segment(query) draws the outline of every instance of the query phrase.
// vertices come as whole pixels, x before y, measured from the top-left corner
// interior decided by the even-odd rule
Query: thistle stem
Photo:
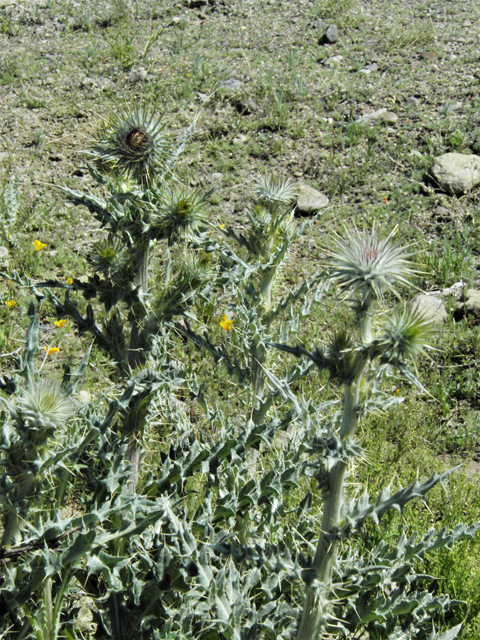
[[[345,480],[348,469],[347,460],[339,460],[332,468],[328,475],[328,492],[324,504],[321,532],[314,559],[313,566],[315,573],[316,585],[307,587],[304,607],[297,635],[297,640],[315,640],[328,619],[332,574],[333,567],[337,556],[339,542],[336,538],[336,533],[342,522],[342,510],[345,499]],[[344,392],[342,422],[339,435],[343,443],[352,439],[358,420],[357,414],[362,377],[363,367],[360,367],[360,371],[351,385],[345,385]]]
[[[144,351],[147,344],[147,337],[143,328],[143,321],[145,317],[145,308],[141,299],[143,294],[147,293],[148,286],[149,246],[148,244],[139,250],[137,256],[135,282],[141,300],[133,306],[133,319],[128,356],[128,364],[131,369],[135,369],[139,365],[144,362]],[[130,486],[131,490],[135,491],[139,476],[140,454],[140,445],[139,438],[142,426],[142,414],[134,406],[126,417],[125,424],[126,431],[132,435],[124,458],[132,464]]]

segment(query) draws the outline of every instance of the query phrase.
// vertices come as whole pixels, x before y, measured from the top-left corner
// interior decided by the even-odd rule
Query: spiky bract
[[[297,195],[293,181],[289,178],[285,179],[271,175],[267,175],[258,177],[252,191],[252,195],[255,203],[261,205],[270,210],[277,209],[279,205],[285,205],[291,203]]]
[[[100,170],[114,173],[118,176],[133,180],[143,187],[149,187],[154,183],[156,178],[164,169],[172,148],[171,140],[164,134],[164,125],[158,116],[142,107],[137,107],[131,110],[124,110],[113,115],[100,133],[92,149],[87,152],[95,161]]]
[[[332,250],[327,249],[328,263],[331,268],[330,279],[360,295],[360,302],[363,309],[368,308],[373,299],[381,299],[385,291],[390,291],[398,295],[394,286],[398,283],[407,284],[407,278],[415,273],[409,261],[411,253],[394,240],[395,230],[385,239],[381,239],[375,229],[370,233],[362,233],[357,230],[347,233],[347,239],[338,238],[336,247]]]
[[[116,239],[111,236],[94,244],[92,248],[92,252],[87,256],[87,260],[93,267],[98,274],[111,278],[123,272],[128,264],[129,257],[123,243],[120,239]]]
[[[157,220],[154,226],[152,237],[156,239],[167,238],[170,244],[181,238],[191,238],[199,229],[199,225],[206,221],[205,206],[209,193],[203,194],[198,191],[190,191],[182,187],[166,188],[163,201],[157,212]]]
[[[414,360],[418,355],[423,354],[430,346],[432,335],[432,321],[414,306],[396,309],[388,321],[382,337],[378,341],[376,349],[381,361],[398,366],[403,367],[407,360]]]

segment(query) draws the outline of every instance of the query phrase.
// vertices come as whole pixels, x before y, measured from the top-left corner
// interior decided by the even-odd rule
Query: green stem
[[[133,322],[131,332],[128,356],[127,360],[129,365],[132,370],[144,362],[144,355],[147,342],[147,337],[143,328],[143,323],[146,313],[143,303],[141,301],[133,306]],[[125,425],[125,430],[131,434],[131,438],[125,456],[132,466],[131,481],[130,488],[134,491],[138,482],[140,461],[140,444],[139,440],[141,429],[141,413],[134,409],[126,416]],[[137,266],[135,279],[135,283],[138,288],[140,296],[147,293],[148,287],[149,244],[140,249],[137,256]]]

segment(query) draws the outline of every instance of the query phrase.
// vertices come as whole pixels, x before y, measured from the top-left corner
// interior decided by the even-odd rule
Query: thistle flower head
[[[324,366],[329,372],[330,378],[338,381],[343,384],[350,384],[355,376],[355,345],[353,340],[349,334],[344,330],[338,330],[330,339],[326,346],[323,357],[324,361]]]
[[[376,347],[377,354],[382,362],[403,367],[407,360],[415,360],[418,355],[425,353],[430,346],[432,335],[432,321],[414,306],[396,309],[388,320],[383,335],[379,340]]]
[[[285,179],[272,175],[261,176],[257,179],[253,189],[252,197],[255,204],[259,204],[268,210],[276,210],[281,205],[286,205],[292,202],[296,196],[296,190],[293,182],[290,178]]]
[[[205,205],[210,194],[202,194],[198,191],[189,192],[187,189],[180,187],[166,189],[162,205],[160,207],[157,214],[157,222],[155,225],[154,235],[155,239],[168,238],[170,244],[180,238],[191,238],[198,230],[200,225],[206,220],[205,209]]]
[[[123,272],[128,263],[129,258],[126,250],[121,240],[109,237],[94,244],[91,252],[87,257],[88,262],[90,263],[98,274],[111,278],[118,274]]]
[[[171,149],[171,142],[164,133],[164,125],[156,115],[141,107],[130,110],[124,110],[113,115],[99,134],[97,139],[92,149],[86,153],[92,157],[100,170],[111,172],[120,177],[133,180],[143,187],[148,187],[155,182],[156,177],[164,168]]]
[[[70,418],[73,413],[73,405],[69,398],[65,396],[63,392],[57,384],[53,384],[49,381],[43,381],[31,386],[29,389],[24,389],[21,394],[17,399],[17,406],[30,432],[42,432],[46,435],[54,429],[62,427],[66,421]]]
[[[393,239],[396,229],[385,239],[381,239],[375,229],[370,233],[348,232],[346,241],[339,238],[335,248],[326,252],[329,258],[328,264],[331,268],[330,279],[360,295],[360,305],[363,311],[369,308],[373,300],[382,298],[385,291],[390,291],[399,296],[394,286],[399,283],[407,284],[407,277],[415,273],[409,261],[411,254],[403,247]]]

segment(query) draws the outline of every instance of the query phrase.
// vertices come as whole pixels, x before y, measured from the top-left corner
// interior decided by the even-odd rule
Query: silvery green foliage
[[[312,350],[285,345],[329,288],[323,274],[316,274],[275,302],[275,287],[297,229],[291,210],[292,185],[269,177],[258,182],[249,205],[250,228],[244,232],[227,229],[223,235],[237,245],[235,250],[204,237],[194,239],[197,246],[218,256],[221,270],[213,273],[209,261],[194,257],[177,270],[169,261],[162,286],[155,296],[148,295],[148,246],[156,240],[171,243],[200,229],[204,197],[166,184],[191,129],[175,144],[168,144],[158,120],[137,110],[98,141],[90,171],[104,195],[65,190],[75,204],[86,206],[109,231],[88,257],[95,272],[87,281],[33,283],[26,277],[10,276],[41,300],[47,295],[59,315],[73,318],[80,333],[88,332],[123,372],[115,395],[80,406],[74,392],[88,358],[73,371],[66,365],[62,387],[46,397],[46,387],[35,367],[39,325],[32,308],[25,349],[15,372],[1,381],[5,410],[1,412],[0,481],[4,544],[0,552],[0,634],[19,639],[53,640],[81,638],[75,606],[78,597],[88,595],[93,621],[87,637],[148,640],[246,640],[314,638],[321,634],[339,638],[454,640],[460,627],[437,635],[432,624],[453,603],[427,589],[430,578],[417,572],[424,554],[474,536],[480,525],[459,525],[452,531],[429,532],[368,549],[359,544],[366,519],[377,524],[390,509],[401,510],[413,499],[422,498],[449,473],[390,492],[386,486],[378,496],[341,500],[340,518],[324,527],[319,520],[318,499],[327,511],[334,493],[332,479],[337,468],[348,468],[364,454],[351,429],[370,409],[386,409],[400,399],[386,396],[381,382],[394,366],[417,383],[408,360],[423,349],[429,331],[422,319],[406,310],[394,312],[382,330],[373,325],[371,305],[409,273],[406,251],[379,238],[349,236],[357,244],[350,252],[332,251],[331,282],[353,286],[358,331],[339,331]],[[228,415],[208,402],[208,380],[187,379],[182,367],[172,362],[164,335],[172,326],[224,368],[244,393]],[[214,283],[224,291],[239,339],[236,351],[195,328],[194,291],[207,297]],[[315,404],[293,394],[291,386],[316,367],[346,389],[343,400]],[[156,457],[145,461],[138,486],[131,481],[131,441],[142,441],[142,429],[166,428],[169,432]],[[320,605],[320,624],[307,636],[301,634],[305,594]],[[201,405],[208,428],[199,429],[175,395],[180,388]],[[75,290],[105,306],[106,318],[100,323],[91,302],[83,316],[71,296]],[[332,559],[329,570],[320,576],[316,555],[319,533]],[[148,355],[136,375],[130,370],[139,362],[128,358],[133,343]],[[298,358],[293,364],[282,365],[273,343]],[[129,337],[120,314],[119,304],[132,311]],[[128,154],[119,156],[110,149],[120,135]],[[138,166],[128,165],[138,152],[142,158]],[[63,300],[52,291],[64,288]],[[385,266],[396,272],[388,279]]]
[[[18,197],[19,183],[18,175],[13,175],[4,186],[0,198],[0,230],[3,241],[8,241],[13,244],[17,244],[16,229],[16,225],[18,224],[19,212],[20,209]]]

